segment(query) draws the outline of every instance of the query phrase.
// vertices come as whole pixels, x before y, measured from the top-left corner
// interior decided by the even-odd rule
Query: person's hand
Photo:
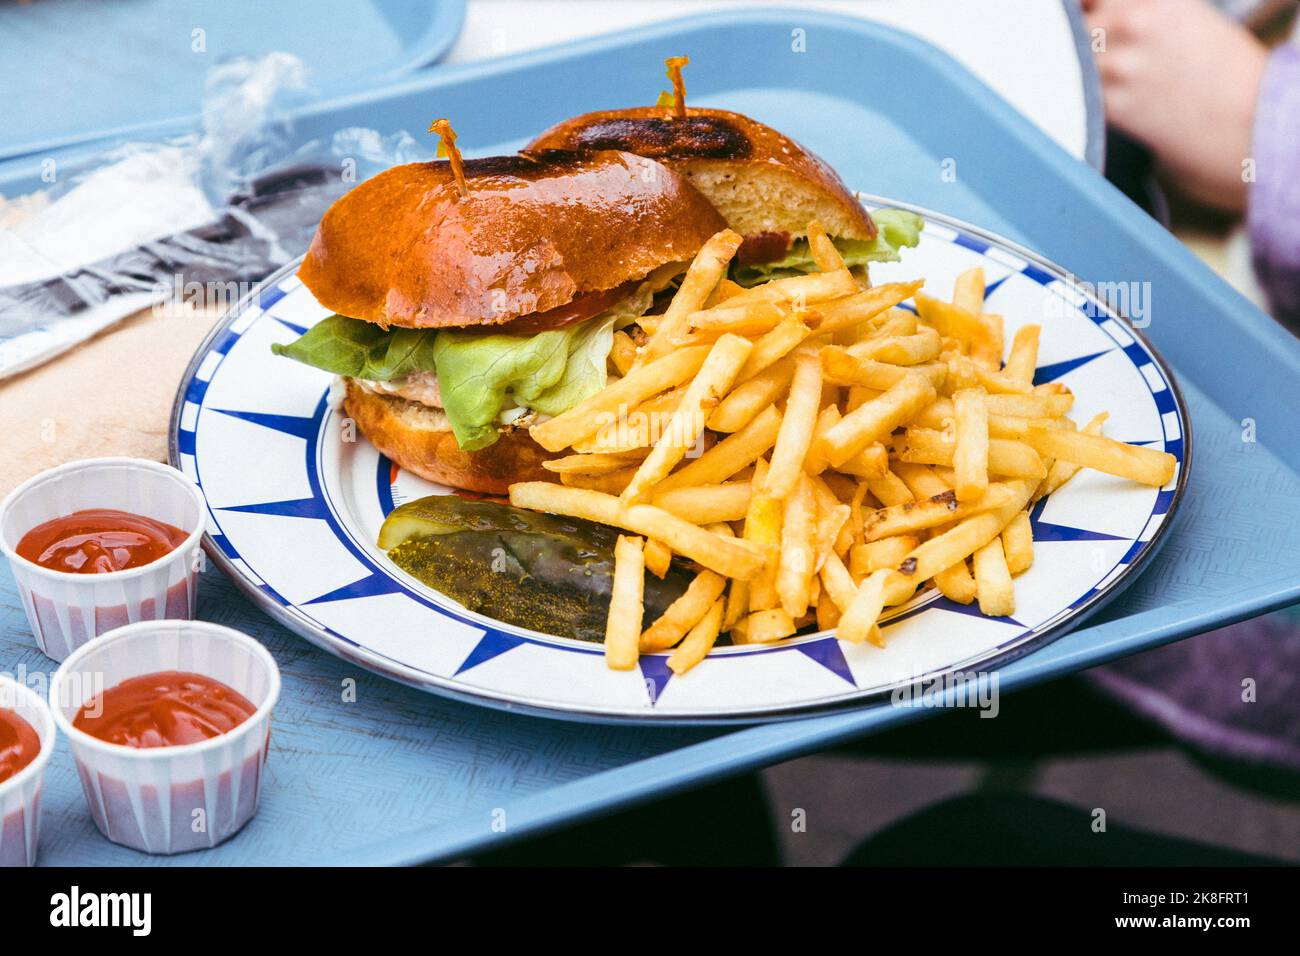
[[[1159,164],[1193,199],[1235,212],[1244,208],[1246,192],[1242,163],[1250,156],[1252,128],[1259,86],[1268,57],[1267,48],[1248,31],[1203,0],[1082,0],[1102,81],[1107,121],[1151,148]]]

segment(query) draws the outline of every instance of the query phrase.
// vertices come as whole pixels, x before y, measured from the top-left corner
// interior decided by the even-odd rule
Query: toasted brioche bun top
[[[720,211],[730,227],[747,237],[772,233],[803,237],[809,220],[820,219],[832,236],[869,240],[877,235],[874,222],[835,172],[823,160],[780,132],[738,113],[723,110],[689,107],[681,120],[665,107],[643,107],[587,113],[560,123],[538,136],[524,151],[619,149],[657,160],[686,175]]]
[[[565,306],[581,295],[607,290],[641,278],[665,263],[690,260],[708,238],[726,226],[714,207],[680,175],[651,159],[616,150],[578,153],[552,152],[468,160],[463,165],[469,191],[461,196],[447,161],[401,165],[356,186],[327,210],[298,274],[322,305],[341,314],[387,326],[420,328],[490,326]]]

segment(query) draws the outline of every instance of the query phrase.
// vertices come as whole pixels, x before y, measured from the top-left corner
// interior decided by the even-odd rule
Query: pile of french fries
[[[723,631],[738,645],[781,641],[814,624],[846,641],[884,645],[879,619],[931,583],[949,598],[998,617],[1015,612],[1014,578],[1034,561],[1029,508],[1085,467],[1161,488],[1175,476],[1176,460],[1169,454],[1103,437],[1104,412],[1080,427],[1067,416],[1075,398],[1061,383],[1033,385],[1040,328],[1026,324],[1014,334],[1006,359],[1002,317],[984,312],[984,275],[976,268],[959,276],[951,303],[924,295],[921,280],[875,286],[849,272],[820,223],[807,230],[819,272],[742,289],[724,277],[742,238],[728,229],[714,236],[695,257],[665,313],[643,319],[644,342],[617,333],[609,386],[579,405],[529,429],[534,440],[558,457],[545,465],[561,482],[524,482],[509,489],[514,506],[600,522],[629,532],[618,538],[605,648],[609,668],[635,668],[639,654],[673,649],[667,665],[681,675],[705,658]],[[700,568],[683,595],[655,622],[643,622],[644,574],[664,575],[674,554]],[[917,313],[896,307],[913,297]]]

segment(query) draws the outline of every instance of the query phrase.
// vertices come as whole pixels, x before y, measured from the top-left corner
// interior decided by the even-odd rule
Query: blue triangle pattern
[[[375,571],[353,582],[311,599],[300,603],[305,605],[381,595],[401,592],[401,587],[390,577]]]
[[[845,658],[838,639],[832,637],[822,640],[795,645],[795,649],[844,680],[852,686],[857,687],[851,670]]]
[[[303,518],[324,519],[328,516],[324,500],[317,498],[305,498],[289,500],[221,507],[214,510]]]
[[[1068,360],[1038,367],[1034,372],[1033,385],[1040,385],[1052,382],[1103,355],[1108,354],[1106,350]]]
[[[272,315],[272,319],[299,335],[304,335],[308,331],[307,327],[292,323],[285,319],[278,316]]]
[[[214,411],[299,438],[308,439],[315,433],[317,426],[316,420],[311,417],[306,417],[221,409],[211,409]]]
[[[953,601],[945,596],[941,596],[929,606],[973,617],[997,621],[1020,627],[1025,627],[1022,623],[1011,616],[991,617],[981,612],[977,601],[973,601],[969,604],[963,604]]]
[[[985,301],[1004,284],[1011,274],[1009,274],[996,280],[990,284],[987,284],[985,290]]]
[[[646,686],[647,696],[652,707],[658,702],[666,686],[673,676],[673,672],[667,667],[667,655],[646,655],[639,659],[639,668]]]
[[[1126,540],[1123,537],[1069,526],[1055,524],[1042,520],[1042,514],[1048,499],[1040,500],[1029,513],[1034,541],[1051,541],[1058,542],[1079,541]]]
[[[528,642],[524,638],[496,630],[488,630],[462,662],[453,676],[457,676],[470,669]]]

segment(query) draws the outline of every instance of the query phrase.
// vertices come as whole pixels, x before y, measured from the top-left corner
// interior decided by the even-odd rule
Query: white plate
[[[920,244],[901,263],[872,266],[874,282],[924,277],[931,295],[947,296],[958,273],[977,264],[986,270],[989,311],[1004,315],[1009,338],[1022,323],[1042,324],[1037,381],[1064,381],[1077,396],[1072,416],[1081,421],[1109,409],[1108,436],[1168,451],[1180,461],[1171,485],[1158,490],[1086,470],[1033,510],[1035,562],[1016,582],[1016,615],[992,620],[928,590],[898,610],[884,627],[888,648],[847,644],[824,632],[768,647],[721,647],[685,677],[673,677],[663,654],[644,656],[637,671],[606,670],[601,646],[521,629],[472,613],[396,568],[374,544],[383,518],[397,503],[444,490],[396,469],[364,439],[348,442],[341,417],[327,406],[329,374],[271,354],[270,344],[289,342],[328,313],[286,267],[227,315],[196,353],[178,391],[172,422],[172,462],[201,485],[210,508],[207,550],[222,569],[271,616],[321,647],[385,676],[458,699],[571,719],[690,723],[767,720],[857,703],[950,672],[983,671],[1052,640],[1125,586],[1156,549],[1182,494],[1189,458],[1186,412],[1166,366],[1130,325],[1054,266],[1023,248],[922,209],[928,222]]]

